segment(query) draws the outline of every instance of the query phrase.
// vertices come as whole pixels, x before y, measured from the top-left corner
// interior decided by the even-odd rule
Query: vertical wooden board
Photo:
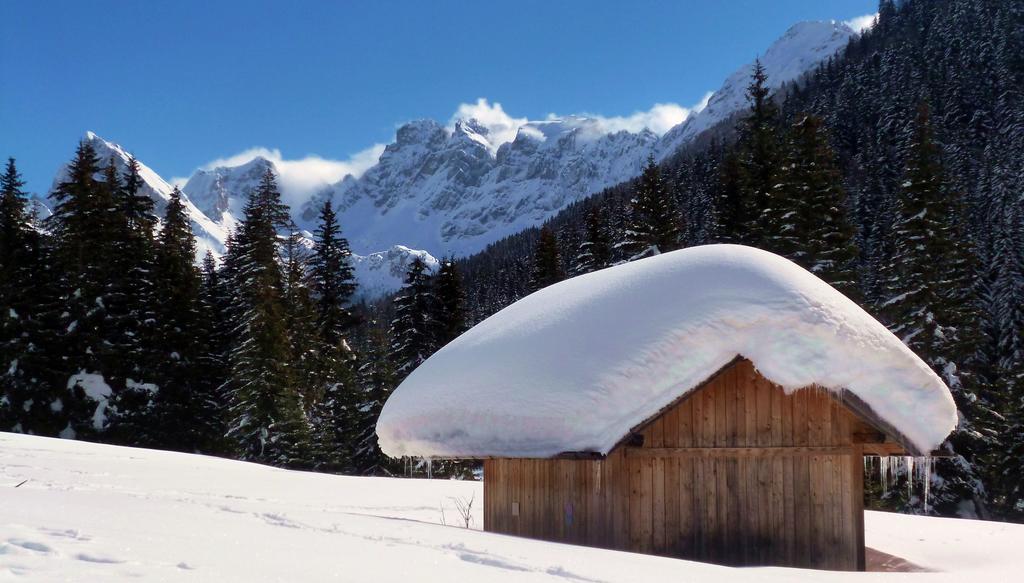
[[[667,553],[666,536],[666,514],[665,459],[660,457],[650,460],[652,467],[652,523],[653,534],[652,549],[654,553],[662,555]]]
[[[642,542],[642,495],[643,491],[642,482],[642,459],[635,457],[626,457],[625,461],[628,469],[630,479],[629,490],[629,532],[630,538],[629,549],[635,552],[640,552],[643,547]]]
[[[764,564],[771,558],[771,540],[774,535],[772,521],[771,470],[771,458],[759,458],[756,463],[757,467],[757,489],[756,493],[758,513],[757,520],[757,564]]]
[[[611,476],[610,481],[615,486],[615,515],[616,523],[613,532],[616,543],[616,548],[623,550],[630,550],[632,543],[632,504],[630,504],[633,472],[630,462],[620,450],[615,457],[614,471]]]
[[[736,517],[735,521],[736,535],[736,560],[738,565],[750,565],[748,537],[751,530],[751,512],[748,481],[748,466],[751,459],[740,456],[736,458]]]
[[[765,384],[769,391],[771,402],[770,435],[770,442],[772,446],[779,446],[784,444],[783,431],[783,401],[786,397],[782,388],[765,380]]]
[[[483,523],[482,527],[484,531],[494,532],[488,529],[493,529],[493,521],[489,519],[489,503],[494,501],[493,493],[489,492],[492,481],[488,479],[488,460],[484,460],[482,471],[483,482],[482,484],[483,496]],[[493,470],[490,475],[493,479]]]
[[[856,570],[857,563],[855,549],[856,532],[853,517],[853,508],[851,495],[852,487],[850,470],[851,466],[850,459],[851,455],[841,456],[839,466],[840,494],[841,500],[840,509],[842,526],[839,539],[844,559],[843,569]]]
[[[741,447],[750,445],[747,434],[747,403],[748,385],[740,367],[736,367],[734,371],[734,382],[735,406],[733,412],[736,431],[735,446]]]
[[[665,522],[665,546],[666,554],[673,556],[678,556],[678,541],[680,534],[680,512],[679,508],[681,492],[679,462],[678,458],[665,458],[664,463],[665,487],[665,506],[664,510]]]
[[[500,532],[495,522],[496,510],[495,506],[499,501],[496,490],[496,485],[497,477],[493,463],[498,460],[485,460],[483,464],[483,499],[484,517],[483,530],[490,532]]]
[[[760,558],[761,522],[761,513],[759,475],[760,460],[752,458],[746,460],[744,492],[748,514],[745,518],[745,564],[757,564]],[[758,443],[758,388],[754,375],[748,374],[745,386],[747,444],[755,447]]]
[[[537,536],[532,523],[533,491],[533,476],[531,460],[523,459],[519,461],[519,467],[521,475],[520,480],[520,501],[518,527],[519,531],[522,536],[535,537]]]
[[[699,447],[708,445],[704,441],[704,400],[702,390],[693,394],[689,400],[691,404],[691,424],[692,446]]]
[[[717,415],[716,409],[719,405],[717,398],[717,392],[705,390],[700,393],[702,397],[702,445],[706,447],[712,447],[716,446],[717,429],[716,425]]]
[[[828,568],[833,566],[835,550],[834,537],[834,524],[836,511],[835,502],[832,494],[833,490],[832,469],[834,462],[834,456],[821,456],[820,474],[822,487],[821,496],[823,502],[820,510],[821,518],[821,538],[823,567]]]
[[[691,447],[695,445],[693,426],[693,404],[695,400],[692,396],[679,404],[677,408],[678,434],[678,447]]]
[[[788,565],[796,565],[796,527],[797,519],[796,514],[795,481],[798,477],[795,472],[796,457],[804,456],[788,456],[782,459],[783,469],[784,528],[787,534],[785,544],[785,560]]]
[[[542,466],[535,460],[523,460],[523,466],[527,484],[526,498],[528,502],[526,511],[521,508],[524,526],[531,536],[542,539],[544,535],[543,520],[543,512],[541,508],[543,501],[539,494],[542,490]]]
[[[728,445],[734,447],[743,446],[741,435],[745,430],[745,420],[743,416],[743,396],[744,392],[741,380],[740,371],[734,367],[731,372],[730,376],[729,395],[730,400],[727,413],[728,423],[730,433]]]
[[[758,376],[755,380],[755,388],[757,403],[757,445],[762,446],[770,446],[772,443],[772,430],[771,426],[772,404],[772,392],[770,384],[762,377]]]
[[[592,546],[600,546],[600,542],[594,538],[604,527],[605,513],[598,500],[600,489],[601,466],[603,462],[598,459],[587,464],[585,468],[586,477],[585,484],[585,509],[581,514],[581,518],[585,518],[585,524],[582,525],[581,536],[584,544]]]
[[[678,417],[679,413],[679,404],[668,409],[663,416],[663,447],[668,447],[672,448],[679,447],[678,441],[679,425]]]
[[[499,460],[501,463],[501,480],[499,484],[496,484],[496,497],[492,505],[495,519],[495,532],[508,533],[513,534],[513,526],[511,514],[511,490],[514,485],[514,475],[510,468],[510,460]]]
[[[733,384],[732,379],[735,373],[734,369],[730,369],[723,372],[719,377],[719,381],[717,389],[712,397],[715,404],[715,440],[714,445],[718,447],[726,447],[730,445],[729,441],[732,432],[729,423],[728,413],[731,405],[732,396],[730,389]]]
[[[793,414],[794,400],[793,394],[785,394],[785,392],[781,403],[782,407],[781,413],[782,425],[782,438],[781,445],[786,446],[794,446],[794,430],[793,426],[794,416]]]
[[[645,432],[644,447],[649,447],[660,448],[664,446],[664,442],[663,438],[664,432],[664,417],[662,416],[652,422]]]
[[[693,527],[693,536],[692,557],[699,560],[706,560],[707,539],[709,532],[709,528],[705,506],[707,494],[705,485],[707,480],[704,473],[705,468],[702,459],[698,457],[688,459],[692,466]]]
[[[681,458],[677,461],[679,469],[679,521],[678,556],[685,558],[695,558],[695,539],[698,523],[695,513],[695,494],[694,490],[695,478],[692,458]]]
[[[704,486],[704,498],[705,522],[707,529],[707,534],[705,538],[706,546],[705,555],[708,560],[713,561],[718,559],[721,549],[721,526],[718,520],[718,507],[719,495],[718,486],[719,460],[715,458],[702,458]]]
[[[834,445],[833,436],[833,420],[832,416],[833,410],[833,402],[829,394],[826,389],[819,389],[819,411],[821,415],[821,436],[822,438],[821,445]]]
[[[864,516],[863,451],[862,446],[856,445],[853,450],[850,461],[851,507],[851,517],[853,522],[855,558],[854,563],[858,571],[864,571],[866,567],[864,523]]]
[[[541,510],[546,540],[558,540],[558,531],[562,521],[561,501],[561,494],[556,487],[555,470],[559,460],[540,460],[543,479],[540,494],[544,502]]]
[[[770,552],[774,561],[785,558],[786,548],[786,539],[789,535],[791,530],[785,520],[784,471],[783,458],[775,457],[770,460],[771,472],[771,485],[770,489],[771,505],[770,523],[772,547]]]
[[[835,455],[832,470],[832,494],[834,498],[833,524],[834,542],[837,557],[840,561],[840,568],[849,569],[852,555],[848,550],[852,547],[849,543],[850,538],[847,533],[850,526],[849,513],[849,483],[844,477],[849,466],[848,455]]]
[[[555,489],[559,494],[551,513],[556,517],[556,540],[569,541],[572,535],[570,519],[568,512],[575,502],[575,485],[568,476],[572,465],[577,462],[574,460],[559,460],[553,468],[553,481],[556,485]]]
[[[824,494],[825,490],[824,475],[825,464],[824,460],[825,456],[810,456],[809,462],[810,478],[810,498],[811,504],[810,539],[811,567],[821,567],[825,565],[824,561],[827,551],[827,545],[825,545],[826,531],[825,523],[826,517]]]
[[[722,559],[726,564],[739,564],[738,551],[740,543],[738,536],[738,512],[739,506],[738,497],[738,457],[732,457],[721,460],[724,465],[724,480],[719,482],[719,495],[724,507],[719,513],[719,520],[721,525],[723,550]]]
[[[810,559],[811,519],[809,456],[798,456],[793,459],[794,475],[793,481],[794,505],[794,539],[795,553],[794,560],[797,564],[806,565]]]
[[[641,524],[641,533],[640,538],[641,548],[641,552],[651,553],[653,548],[653,499],[654,495],[653,474],[653,458],[643,458],[641,462],[641,495],[639,500]]]
[[[803,446],[808,444],[807,405],[809,389],[799,389],[793,393],[791,406],[792,406],[791,432],[792,442],[793,446]]]

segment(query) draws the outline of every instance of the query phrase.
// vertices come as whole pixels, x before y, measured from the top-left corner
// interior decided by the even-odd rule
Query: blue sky
[[[303,160],[312,173],[341,173],[366,167],[401,122],[427,117],[446,122],[458,111],[536,119],[552,114],[597,113],[627,125],[648,122],[662,125],[718,86],[731,71],[752,59],[797,20],[850,19],[876,11],[877,0],[850,0],[556,1],[482,2],[460,1],[232,1],[222,0],[77,1],[2,0],[0,19],[0,156],[15,155],[31,190],[43,192],[86,129],[124,145],[165,178],[182,177],[217,160],[238,160],[257,147],[288,160]]]

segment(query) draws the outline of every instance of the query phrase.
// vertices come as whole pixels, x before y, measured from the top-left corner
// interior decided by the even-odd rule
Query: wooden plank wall
[[[863,568],[862,480],[860,451],[851,441],[864,424],[826,391],[805,388],[789,395],[756,373],[749,361],[739,361],[642,429],[642,447],[619,447],[603,460],[533,459],[494,459],[484,461],[485,530],[516,535],[736,565],[783,565],[852,570]],[[512,503],[518,503],[519,516],[512,516]]]

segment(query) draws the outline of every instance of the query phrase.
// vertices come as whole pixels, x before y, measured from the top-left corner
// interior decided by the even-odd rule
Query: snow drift
[[[568,451],[608,452],[635,426],[696,387],[739,355],[749,359],[765,377],[791,391],[812,385],[853,393],[921,453],[937,448],[956,425],[957,414],[951,394],[940,378],[893,334],[853,302],[801,267],[770,252],[734,245],[712,245],[681,250],[573,278],[530,295],[490,317],[433,355],[399,386],[384,407],[377,426],[380,445],[389,456],[546,457]]]

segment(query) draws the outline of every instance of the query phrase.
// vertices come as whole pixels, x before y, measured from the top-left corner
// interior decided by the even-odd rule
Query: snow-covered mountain
[[[202,257],[208,250],[219,256],[224,250],[224,244],[228,233],[224,224],[213,220],[196,206],[188,197],[183,197],[183,203],[192,222],[193,231],[196,236],[198,257]],[[162,217],[174,187],[141,161],[138,161],[140,177],[143,181],[142,191],[154,201],[156,214]],[[108,141],[90,131],[85,134],[84,140],[92,144],[102,165],[106,165],[111,159],[121,173],[126,171],[130,157],[128,151],[118,144]],[[51,192],[62,182],[66,180],[68,166],[63,166],[58,172],[51,188]]]
[[[768,86],[772,89],[777,89],[785,83],[795,80],[841,50],[857,33],[846,23],[834,21],[809,21],[796,24],[770,46],[759,58],[768,76]],[[715,126],[746,106],[746,92],[754,66],[753,62],[737,69],[711,97],[704,108],[670,130],[663,136],[659,145],[659,158],[665,158],[693,140],[703,132]]]
[[[574,117],[558,120],[530,122],[521,127],[513,140],[494,148],[486,127],[474,119],[458,120],[451,130],[432,120],[413,121],[399,128],[395,142],[387,146],[378,163],[357,179],[348,179],[318,194],[299,210],[299,224],[315,220],[316,210],[328,196],[338,207],[342,227],[357,252],[386,248],[398,243],[440,254],[466,255],[482,249],[485,245],[545,220],[571,202],[637,174],[648,156],[654,153],[658,138],[651,131],[602,133],[596,120]]]
[[[425,251],[417,250],[400,245],[396,245],[387,250],[363,255],[353,254],[352,259],[355,277],[359,284],[356,294],[356,299],[373,299],[387,294],[399,288],[404,280],[407,271],[414,258],[420,258],[427,266],[429,272],[435,272],[439,266],[439,261],[434,257]]]
[[[273,162],[265,158],[258,156],[243,164],[232,167],[217,167],[210,170],[197,170],[182,188],[196,206],[207,216],[228,228],[232,228],[241,216],[245,201],[250,193],[257,187],[262,176],[269,169],[277,173]]]
[[[745,93],[753,62],[736,70],[702,108],[660,137],[650,130],[610,132],[600,118],[572,117],[523,122],[510,140],[491,133],[487,125],[472,118],[455,120],[449,127],[434,120],[417,120],[401,126],[376,163],[358,178],[350,175],[295,204],[292,215],[300,228],[313,232],[319,207],[329,198],[338,208],[342,229],[357,257],[357,272],[367,298],[398,288],[401,273],[414,255],[433,258],[444,255],[465,256],[481,250],[488,244],[542,222],[577,200],[638,175],[649,155],[662,160],[745,107]],[[274,161],[256,156],[244,164],[197,170],[183,188],[201,250],[222,253],[226,236],[241,215],[245,199],[268,168],[277,173]],[[773,89],[797,78],[843,48],[856,32],[844,23],[830,21],[795,24],[760,56]],[[161,213],[172,187],[146,165],[141,168],[147,189]],[[113,157],[122,169],[128,158],[124,148],[90,133],[86,135],[103,158]]]
[[[697,136],[746,107],[745,93],[753,66],[750,62],[733,73],[702,109],[660,137],[650,131],[607,133],[599,120],[578,117],[528,122],[520,127],[513,140],[496,146],[486,127],[473,119],[458,120],[451,129],[429,119],[404,124],[377,164],[357,179],[350,177],[318,194],[298,211],[299,223],[311,222],[324,198],[331,198],[340,209],[340,220],[356,251],[362,252],[389,247],[397,243],[439,254],[467,255],[481,250],[488,244],[547,219],[570,204],[598,191],[638,175],[648,155],[662,159],[694,140]],[[804,22],[793,26],[760,57],[773,89],[797,78],[843,48],[857,32],[842,22]]]

